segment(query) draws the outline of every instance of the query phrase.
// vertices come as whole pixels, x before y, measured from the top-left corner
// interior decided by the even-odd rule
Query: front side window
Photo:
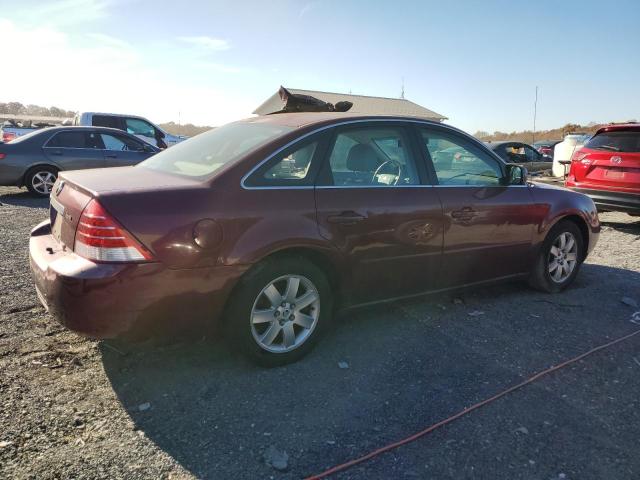
[[[387,187],[420,184],[415,161],[411,152],[406,134],[402,127],[379,127],[375,126],[346,130],[338,133],[329,157],[330,185],[339,186],[380,186]]]
[[[150,124],[144,120],[131,118],[126,118],[125,123],[126,131],[131,134],[135,135],[139,135],[151,138],[155,138],[155,128]]]
[[[216,128],[179,143],[151,157],[137,166],[150,169],[192,177],[209,177],[225,165],[235,162],[251,151],[291,131],[292,127],[258,122],[237,122]]]
[[[106,134],[102,133],[104,134],[100,134],[105,148],[106,150],[127,151],[139,151],[143,150],[143,145],[139,142],[134,141],[133,139],[118,135]]]
[[[61,148],[83,148],[81,149],[90,148],[98,148],[97,134],[84,131],[65,131],[56,134],[55,136],[48,141],[46,147]]]
[[[496,186],[501,184],[502,171],[497,161],[474,145],[461,138],[434,131],[421,130],[421,137],[432,161],[435,170],[439,185],[450,185],[463,186],[467,185],[480,186]]]

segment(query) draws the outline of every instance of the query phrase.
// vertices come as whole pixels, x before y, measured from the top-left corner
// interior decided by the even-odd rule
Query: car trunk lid
[[[179,189],[200,184],[193,180],[144,168],[130,167],[114,168],[96,169],[61,172],[52,190],[50,198],[50,218],[52,235],[64,247],[73,250],[75,237],[78,223],[83,211],[92,198],[96,198],[109,210],[109,197],[126,197],[137,192],[152,191],[161,191],[167,189]],[[118,212],[111,212],[116,214],[116,219],[120,220]]]
[[[572,172],[575,176],[576,182],[589,184],[595,186],[600,186],[617,187],[625,189],[635,189],[640,190],[640,153],[601,151],[590,149],[584,149],[574,154],[574,163],[577,163]]]

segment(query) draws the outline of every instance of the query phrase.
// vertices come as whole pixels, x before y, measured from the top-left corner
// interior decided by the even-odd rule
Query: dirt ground
[[[602,213],[603,234],[572,288],[560,295],[546,295],[515,283],[354,311],[343,317],[309,357],[294,365],[268,370],[256,367],[226,349],[223,343],[204,340],[159,345],[91,341],[70,333],[50,319],[36,299],[28,268],[27,243],[29,229],[47,216],[46,201],[33,199],[17,188],[0,189],[0,478],[66,479],[125,478],[293,479],[310,475],[404,437],[523,380],[534,373],[639,328],[631,319],[640,307],[640,220],[618,213]],[[433,478],[582,479],[640,479],[640,335],[576,363],[416,441],[335,476],[340,479]]]

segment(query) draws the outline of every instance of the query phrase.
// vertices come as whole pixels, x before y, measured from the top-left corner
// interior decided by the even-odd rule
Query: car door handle
[[[104,156],[108,158],[117,158],[117,155],[115,154],[109,154],[105,153]]]
[[[471,219],[476,215],[476,211],[473,208],[469,207],[465,207],[459,210],[455,210],[451,212],[451,217],[455,219],[463,220],[467,220]]]
[[[331,215],[327,216],[327,220],[329,223],[346,225],[350,224],[354,224],[361,221],[367,217],[352,211],[346,211],[336,215]]]

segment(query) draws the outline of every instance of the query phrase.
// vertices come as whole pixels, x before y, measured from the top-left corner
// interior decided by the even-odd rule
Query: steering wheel
[[[402,172],[402,165],[398,162],[394,160],[390,159],[383,162],[375,171],[371,179],[371,183],[377,183],[376,178],[380,173],[380,172],[387,164],[391,164],[395,166],[397,170],[396,179],[392,185],[396,186],[400,179]]]

